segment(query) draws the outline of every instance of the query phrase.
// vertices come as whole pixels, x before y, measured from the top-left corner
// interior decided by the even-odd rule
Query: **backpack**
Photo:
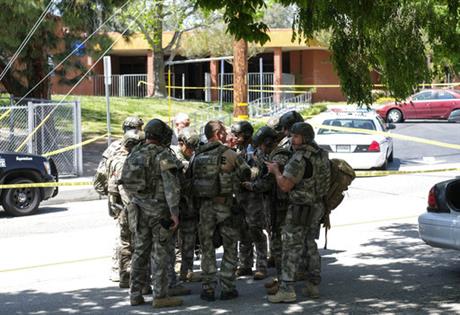
[[[330,186],[328,192],[324,198],[325,206],[326,210],[322,220],[323,225],[325,229],[325,242],[324,249],[327,249],[327,233],[331,226],[330,219],[330,215],[331,211],[338,207],[344,199],[344,191],[348,190],[349,186],[356,176],[355,172],[351,166],[345,161],[341,159],[330,159]]]

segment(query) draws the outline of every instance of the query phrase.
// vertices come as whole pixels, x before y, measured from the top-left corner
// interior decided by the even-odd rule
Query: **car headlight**
[[[50,176],[51,174],[51,169],[49,161],[44,161],[43,164],[46,171]]]

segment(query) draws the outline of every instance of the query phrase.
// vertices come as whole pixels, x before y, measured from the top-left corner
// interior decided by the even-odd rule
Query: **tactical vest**
[[[127,157],[127,152],[123,151],[119,150],[121,151],[116,152],[115,155],[110,158],[107,162],[107,167],[108,189],[108,193],[111,194],[115,194],[119,195],[119,191],[118,187],[119,185],[119,181],[121,178],[121,174],[116,173],[116,171],[115,167],[117,163],[123,164],[125,161]]]
[[[223,173],[221,169],[222,155],[229,148],[218,142],[213,142],[202,146],[196,154],[192,162],[193,188],[194,195],[200,198],[212,198],[218,196],[229,196],[233,191],[233,186],[232,173]]]
[[[302,150],[296,151],[292,158],[295,159],[305,159],[307,163],[307,167],[311,167],[311,176],[307,177],[305,173],[301,181],[297,184],[294,187],[289,193],[289,201],[294,204],[303,205],[311,205],[323,201],[329,190],[330,184],[330,164],[327,152],[319,148],[315,148],[311,146],[307,146]]]
[[[269,161],[273,163],[275,156],[279,155],[283,155],[287,157],[287,161],[288,160],[292,157],[292,151],[288,150],[288,148],[284,146],[277,146],[269,155]],[[287,200],[288,198],[288,194],[287,192],[283,192],[275,182],[275,189],[274,187],[275,194],[275,198],[278,200]],[[281,172],[283,171],[282,169]]]
[[[152,144],[140,144],[135,146],[130,154],[127,158],[122,172],[121,181],[124,187],[128,192],[141,199],[155,199],[163,201],[165,199],[164,194],[164,189],[161,179],[160,163],[161,153],[166,149],[160,146]]]
[[[97,192],[102,195],[107,195],[108,191],[108,179],[107,172],[108,168],[106,164],[109,159],[119,152],[122,146],[120,141],[114,141],[103,153],[103,157],[99,164],[93,179],[93,186],[96,191]]]

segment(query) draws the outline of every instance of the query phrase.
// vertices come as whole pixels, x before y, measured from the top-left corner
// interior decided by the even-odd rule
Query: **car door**
[[[456,99],[453,94],[446,90],[441,90],[436,93],[436,99],[430,103],[432,118],[441,118],[445,119],[447,118],[454,107],[455,99]]]
[[[423,119],[432,118],[430,103],[434,100],[436,95],[434,91],[430,90],[426,91],[422,91],[416,94],[411,98],[410,103],[412,104],[414,112],[415,117],[412,117],[418,119]]]

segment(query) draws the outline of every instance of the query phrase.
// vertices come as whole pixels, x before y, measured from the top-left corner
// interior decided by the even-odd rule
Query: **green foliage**
[[[310,0],[272,0],[286,6],[296,6],[297,10],[293,19],[294,40],[302,41],[310,39],[325,32],[332,55],[332,60],[349,103],[372,104],[370,71],[374,69],[378,71],[391,96],[397,99],[403,99],[412,94],[417,84],[431,81],[433,74],[441,76],[445,69],[455,73],[460,70],[460,0],[396,0],[392,1],[380,0],[326,0],[322,1]],[[229,33],[237,37],[263,44],[267,41],[267,25],[260,21],[259,11],[265,9],[265,1],[260,0],[228,1],[204,0],[195,0],[198,5],[213,10],[222,8]]]
[[[58,63],[74,49],[77,42],[81,42],[103,22],[112,13],[114,9],[122,4],[124,0],[100,0],[96,2],[89,0],[69,0],[67,1],[54,1],[49,11],[27,44],[14,65],[3,79],[2,83],[8,92],[16,96],[23,96],[43,78],[47,75],[54,65]],[[3,70],[48,4],[49,0],[0,0],[0,55],[0,71]],[[72,56],[56,73],[64,75],[72,72],[74,76],[67,78],[71,80],[80,75],[83,69],[78,56]],[[91,55],[96,51],[94,49],[96,42],[101,49],[108,44],[108,39],[103,35],[98,35],[85,44],[85,53]],[[28,97],[49,98],[49,88],[50,80],[47,79],[33,92]]]

